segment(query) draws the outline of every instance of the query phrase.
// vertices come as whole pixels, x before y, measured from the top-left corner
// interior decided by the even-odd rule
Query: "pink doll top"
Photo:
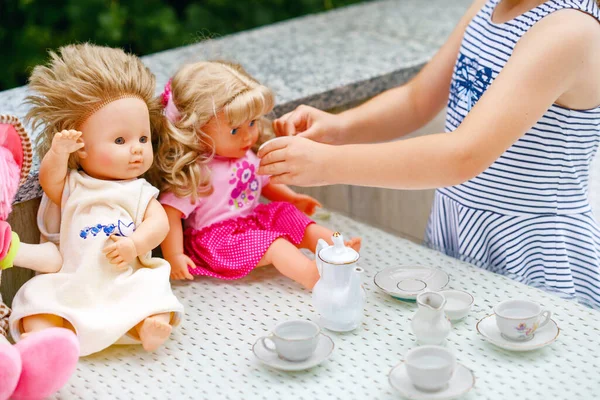
[[[194,205],[190,197],[181,198],[171,193],[162,193],[158,200],[164,205],[170,206],[180,211],[183,215],[185,228],[202,229],[216,223],[234,218],[249,216],[258,204],[262,188],[268,184],[269,178],[265,176],[260,176],[256,174],[260,160],[250,149],[243,158],[235,159],[217,156],[208,164],[211,171],[211,182],[214,190],[209,196],[199,198]]]

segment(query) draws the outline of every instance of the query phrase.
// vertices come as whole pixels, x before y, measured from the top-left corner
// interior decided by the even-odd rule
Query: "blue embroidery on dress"
[[[128,236],[135,231],[135,227],[131,221],[128,225],[120,220],[115,224],[109,224],[107,225],[99,224],[82,229],[79,236],[84,239],[86,239],[91,236],[95,237],[99,234],[104,234],[108,237],[114,234],[116,236]]]
[[[456,108],[458,100],[463,100],[466,104],[467,111],[470,111],[486,90],[493,80],[492,73],[492,68],[481,66],[476,59],[472,59],[460,53],[458,59],[455,72],[450,90],[450,96],[449,107]]]

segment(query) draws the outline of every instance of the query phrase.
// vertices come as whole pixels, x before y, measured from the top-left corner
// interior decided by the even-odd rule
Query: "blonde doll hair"
[[[201,195],[206,195],[212,191],[209,171],[207,165],[214,155],[214,142],[202,129],[217,113],[223,111],[228,122],[234,127],[248,121],[259,119],[259,127],[265,123],[262,117],[274,108],[274,95],[271,90],[254,79],[239,65],[222,61],[205,61],[185,65],[173,76],[171,83],[172,99],[179,113],[179,117],[176,121],[167,123],[160,136],[154,165],[149,180],[163,191],[171,192],[180,197],[192,197],[193,202]]]
[[[135,97],[144,101],[148,107],[153,133],[161,129],[164,122],[160,100],[155,97],[155,77],[139,58],[120,49],[109,48],[86,43],[61,47],[57,52],[50,52],[49,64],[35,67],[29,81],[29,88],[35,93],[27,97],[26,102],[32,106],[26,117],[33,129],[42,128],[41,132],[37,139],[36,147],[41,159],[51,147],[52,139],[56,133],[66,129],[78,129],[88,117],[110,102],[127,97]],[[69,158],[69,168],[77,169],[79,164],[75,152]]]

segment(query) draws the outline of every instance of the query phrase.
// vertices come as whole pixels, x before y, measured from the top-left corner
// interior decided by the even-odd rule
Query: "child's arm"
[[[51,147],[42,160],[39,171],[39,179],[41,187],[50,200],[59,206],[61,203],[62,194],[66,180],[68,169],[68,161],[71,153],[83,148],[84,144],[81,138],[82,133],[74,130],[65,130],[56,133],[52,141]]]
[[[193,277],[189,271],[188,267],[196,268],[195,264],[189,257],[184,254],[183,241],[182,212],[168,205],[163,205],[165,211],[167,215],[169,224],[169,231],[161,245],[163,256],[171,265],[171,278],[178,280],[188,279],[193,281]]]
[[[404,189],[424,189],[456,185],[475,177],[486,169],[538,121],[553,103],[565,99],[577,98],[585,82],[589,82],[595,72],[590,66],[597,65],[598,44],[600,40],[600,30],[596,20],[578,11],[562,10],[547,16],[530,29],[519,42],[505,67],[458,128],[453,133],[437,134],[384,144],[335,146],[326,145],[301,138],[281,138],[267,143],[258,154],[263,157],[258,173],[272,175],[271,182],[300,185],[347,184]],[[590,107],[600,99],[587,99]]]
[[[392,140],[403,136],[423,126],[439,113],[447,103],[453,70],[466,27],[475,15],[485,5],[485,0],[476,0],[462,18],[443,46],[419,73],[405,85],[384,92],[365,103],[335,116],[307,106],[302,106],[274,121],[273,126],[278,135],[292,135],[296,133],[316,141],[332,144],[371,143]]]
[[[111,238],[114,242],[104,248],[104,252],[111,263],[116,264],[119,269],[126,268],[129,263],[139,256],[143,256],[156,247],[166,238],[169,227],[169,222],[165,211],[159,202],[153,198],[149,203],[144,215],[142,223],[137,227],[131,236],[125,237],[112,235]]]
[[[288,202],[294,205],[301,211],[308,215],[314,214],[316,207],[321,207],[321,204],[315,199],[307,195],[296,193],[286,185],[269,183],[263,187],[261,195],[271,201],[278,202],[276,201]]]

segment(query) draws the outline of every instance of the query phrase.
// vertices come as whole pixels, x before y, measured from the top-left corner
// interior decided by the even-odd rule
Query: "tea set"
[[[329,357],[334,348],[334,344],[331,338],[321,333],[321,328],[313,322],[305,320],[295,320],[283,322],[277,325],[269,336],[262,337],[255,343],[253,350],[255,354],[263,363],[274,368],[286,371],[298,371],[314,367]]]
[[[374,282],[377,287],[394,298],[407,302],[415,302],[418,307],[411,321],[411,327],[419,346],[410,350],[405,356],[405,360],[392,369],[389,375],[389,382],[401,395],[409,399],[428,400],[439,400],[456,398],[468,392],[474,386],[475,378],[472,371],[456,361],[456,357],[444,346],[453,324],[463,319],[468,315],[475,301],[472,295],[464,291],[445,288],[449,282],[449,275],[438,269],[412,266],[408,267],[389,267],[376,274]],[[268,366],[285,371],[298,371],[314,367],[328,358],[334,350],[334,342],[330,337],[322,333],[321,328],[336,332],[349,332],[359,327],[362,321],[366,295],[361,283],[362,268],[355,266],[360,256],[358,252],[344,245],[343,236],[336,232],[332,238],[333,246],[323,240],[319,240],[315,254],[320,277],[312,292],[313,306],[320,315],[319,324],[306,320],[293,320],[278,324],[269,335],[261,338],[254,344],[253,351],[257,358]],[[531,351],[548,345],[556,340],[560,331],[550,311],[544,309],[538,304],[529,300],[511,299],[497,304],[493,309],[493,313],[478,321],[476,329],[483,338],[497,347],[512,351]]]

